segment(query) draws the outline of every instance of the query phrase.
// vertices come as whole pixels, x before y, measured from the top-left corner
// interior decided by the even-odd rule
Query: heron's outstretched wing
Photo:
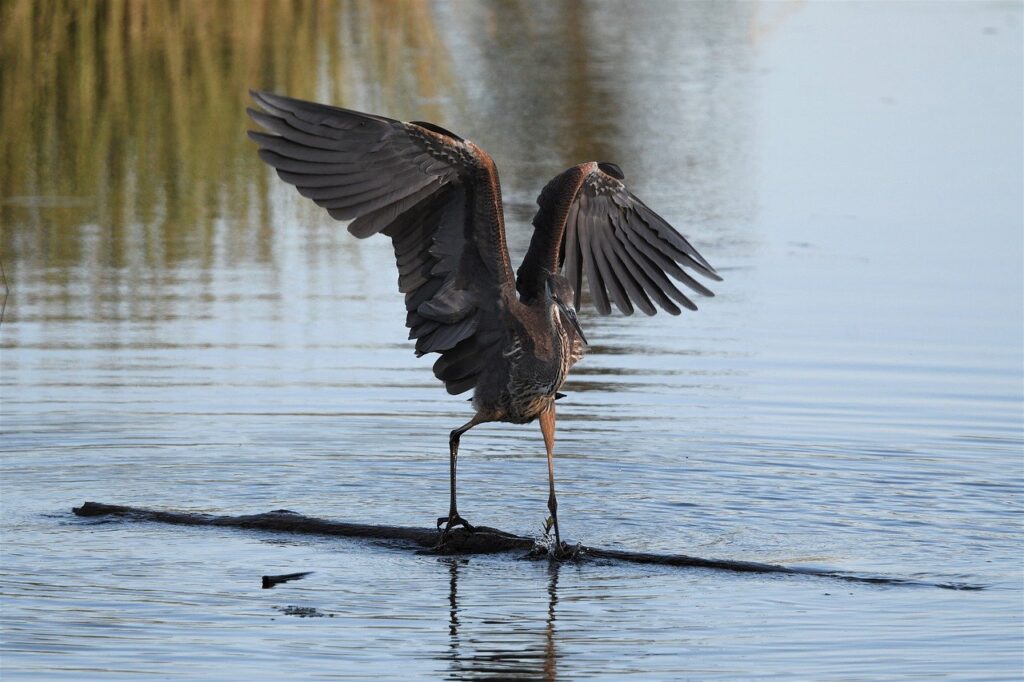
[[[535,235],[519,273],[518,287],[521,293],[529,289],[534,271],[559,268],[575,290],[575,308],[579,308],[583,277],[586,273],[593,303],[601,315],[610,314],[612,301],[625,315],[633,314],[634,305],[649,315],[656,314],[656,304],[673,315],[681,313],[677,303],[695,311],[694,302],[676,287],[669,277],[706,296],[713,296],[712,292],[692,276],[689,270],[716,281],[722,280],[712,267],[684,237],[626,188],[622,172],[615,164],[592,162],[574,167],[553,179],[538,198],[539,210],[534,220]]]
[[[482,367],[500,341],[499,308],[513,282],[505,241],[500,189],[494,163],[482,149],[430,123],[410,123],[262,92],[251,93],[264,112],[248,109],[249,116],[268,132],[248,132],[260,146],[259,156],[278,171],[278,175],[339,220],[351,220],[348,230],[359,239],[381,232],[392,238],[399,272],[399,288],[405,295],[408,326],[418,354],[441,352],[434,369],[452,394],[472,388]]]

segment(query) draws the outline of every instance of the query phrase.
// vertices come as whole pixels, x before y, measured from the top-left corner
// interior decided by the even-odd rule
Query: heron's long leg
[[[453,528],[461,525],[471,532],[475,529],[459,515],[457,509],[456,482],[456,470],[459,442],[462,435],[474,426],[485,421],[478,413],[467,423],[451,432],[450,437],[450,508],[448,516],[438,518],[438,527],[445,524],[444,532],[445,536]]]
[[[549,493],[548,506],[555,533],[556,543],[556,548],[560,549],[561,545],[557,517],[557,502],[555,490],[553,463],[553,452],[556,417],[554,403],[552,402],[549,408],[540,414],[539,420],[546,448],[549,479]]]

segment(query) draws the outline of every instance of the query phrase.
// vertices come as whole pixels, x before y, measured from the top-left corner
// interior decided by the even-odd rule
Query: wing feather
[[[605,286],[611,299],[619,310],[626,315],[632,315],[633,307],[626,293],[624,285],[621,279],[621,273],[615,270],[611,260],[607,254],[608,249],[606,244],[608,236],[607,231],[595,230],[591,238],[595,262],[601,275],[601,279]]]
[[[655,300],[659,306],[673,315],[678,315],[682,311],[668,298],[682,295],[660,269],[656,267],[653,263],[630,242],[628,238],[620,232],[618,236],[623,249],[630,255],[633,263],[637,265],[638,269],[633,270],[645,293]]]
[[[635,278],[634,273],[639,271],[639,267],[633,261],[629,253],[622,250],[613,235],[606,234],[602,243],[605,258],[614,270],[616,278],[625,290],[628,310],[621,310],[628,315],[634,311],[629,301],[634,302],[646,315],[653,315],[657,312],[642,287]]]
[[[329,214],[336,219],[341,220],[355,218],[349,225],[348,229],[350,233],[359,238],[365,238],[382,231],[389,225],[402,213],[414,207],[422,200],[434,194],[436,187],[428,185],[411,194],[401,197],[391,204],[377,203],[377,207],[371,209],[366,206],[362,206],[357,210],[366,212],[359,212],[354,208],[328,209]]]
[[[592,200],[584,195],[579,198],[580,206],[577,221],[577,233],[579,240],[579,247],[583,255],[583,269],[586,273],[593,302],[599,313],[603,315],[611,314],[611,307],[602,275],[603,274],[596,261],[597,248],[592,243],[598,233],[595,214],[589,210]]]
[[[329,149],[298,144],[280,136],[266,134],[250,130],[247,135],[254,141],[261,145],[262,149],[273,151],[280,155],[294,160],[333,164],[338,163],[345,163],[350,164],[357,161],[361,155]],[[268,164],[273,165],[268,159],[264,159]]]
[[[587,163],[569,170],[563,175],[573,182],[574,193],[569,191],[564,230],[543,226],[560,240],[547,248],[561,248],[557,262],[561,263],[563,273],[575,291],[575,306],[579,308],[583,277],[586,276],[594,305],[601,315],[610,314],[612,301],[623,314],[632,314],[635,305],[648,315],[657,313],[655,304],[673,315],[681,312],[676,303],[695,311],[697,306],[672,283],[670,276],[701,295],[714,296],[713,292],[692,276],[691,271],[718,282],[722,278],[700,253],[679,233],[627,189],[619,175],[606,172],[607,164]],[[559,215],[560,211],[543,206],[537,217]],[[552,190],[550,196],[562,196]],[[539,256],[536,262],[548,262]],[[525,277],[521,268],[520,279]]]
[[[258,145],[260,158],[275,169],[279,176],[338,220],[350,221],[348,231],[361,239],[380,232],[392,238],[398,272],[399,291],[405,294],[406,322],[418,353],[442,353],[433,370],[452,394],[471,389],[492,354],[497,353],[502,339],[501,308],[514,285],[506,248],[499,185],[494,164],[482,149],[431,124],[420,125],[262,92],[252,92],[253,99],[264,111],[248,110],[250,117],[266,132],[248,131]]]

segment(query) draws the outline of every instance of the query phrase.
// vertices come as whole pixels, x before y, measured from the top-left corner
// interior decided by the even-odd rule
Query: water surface
[[[1022,232],[1022,14],[1019,4],[575,3],[350,3],[306,5],[206,5],[34,3],[14,1],[0,8],[0,245],[9,293],[0,332],[2,387],[2,658],[4,679],[353,679],[378,678],[962,680],[1017,679],[1022,667]],[[368,542],[76,519],[69,509],[85,500],[230,514],[283,508],[348,521],[424,526],[447,508],[447,432],[471,416],[464,397],[448,397],[407,341],[390,244],[381,238],[359,242],[300,199],[261,164],[244,136],[246,91],[251,85],[445,126],[487,148],[500,168],[514,262],[526,249],[535,196],[550,176],[583,159],[619,162],[636,193],[689,236],[726,278],[697,313],[649,318],[580,314],[592,346],[560,400],[556,470],[564,536],[589,544],[986,586],[972,592],[598,563],[556,566],[509,557],[436,558]],[[460,510],[473,522],[539,536],[548,494],[544,451],[537,426],[484,425],[464,436],[460,461]],[[304,579],[262,591],[260,575],[314,571]]]

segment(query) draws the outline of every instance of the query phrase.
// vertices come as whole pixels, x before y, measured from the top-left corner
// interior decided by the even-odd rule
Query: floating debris
[[[334,617],[334,615],[325,613],[314,607],[310,607],[293,605],[275,606],[274,609],[285,615],[296,616],[302,618]]]

